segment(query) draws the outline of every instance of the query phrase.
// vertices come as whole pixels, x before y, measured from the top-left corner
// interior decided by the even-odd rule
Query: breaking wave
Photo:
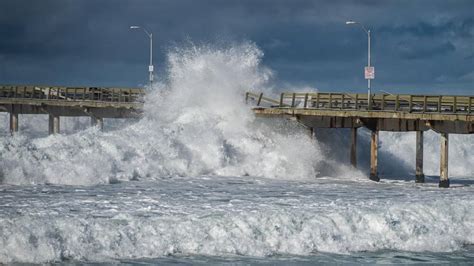
[[[140,178],[157,178],[173,176],[216,175],[228,175],[237,176],[246,175],[296,179],[312,178],[318,174],[317,164],[324,160],[316,142],[311,140],[303,130],[295,130],[287,122],[281,121],[272,125],[256,119],[244,101],[244,93],[249,90],[268,91],[272,72],[261,65],[262,52],[253,44],[245,43],[222,48],[206,46],[191,46],[171,51],[168,56],[168,74],[165,80],[148,92],[144,115],[138,122],[110,132],[100,132],[96,129],[88,129],[74,134],[32,138],[25,135],[3,138],[0,143],[0,163],[3,182],[11,184],[89,184],[106,183],[112,180],[125,180]],[[334,169],[344,169],[334,163]]]

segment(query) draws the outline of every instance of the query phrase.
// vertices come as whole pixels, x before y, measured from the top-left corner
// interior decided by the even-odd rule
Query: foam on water
[[[362,251],[393,250],[416,252],[450,252],[474,244],[474,211],[472,207],[472,189],[454,189],[442,193],[435,187],[420,189],[406,184],[398,185],[353,182],[328,180],[321,179],[316,182],[294,182],[248,178],[247,182],[235,177],[218,177],[195,178],[189,177],[149,183],[143,182],[129,182],[120,184],[99,186],[78,190],[66,187],[40,187],[21,191],[11,187],[0,194],[3,206],[0,212],[0,262],[43,262],[67,260],[107,261],[116,259],[153,258],[172,255],[249,256],[262,257],[287,254],[304,256],[323,252],[347,254]]]

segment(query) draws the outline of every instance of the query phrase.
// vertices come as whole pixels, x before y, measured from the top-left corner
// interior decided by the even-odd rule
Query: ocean
[[[367,179],[369,134],[367,130],[359,130],[359,170],[349,165],[348,130],[316,130],[316,138],[310,138],[308,131],[292,120],[255,118],[243,96],[246,90],[263,91],[268,94],[277,93],[279,88],[273,71],[262,64],[263,53],[252,42],[217,47],[210,45],[191,45],[169,50],[166,73],[148,95],[141,120],[105,120],[105,132],[89,127],[86,118],[62,118],[62,135],[47,136],[47,117],[20,115],[20,134],[10,137],[7,131],[7,116],[3,113],[0,118],[5,126],[0,133],[0,263],[91,263],[159,264],[308,265],[317,263],[358,264],[387,263],[447,263],[472,264],[474,257],[474,140],[470,135],[451,135],[449,165],[451,189],[438,189],[439,137],[434,131],[425,135],[425,163],[426,184],[414,184],[415,133],[397,133],[381,132],[379,157],[381,182],[373,182]]]

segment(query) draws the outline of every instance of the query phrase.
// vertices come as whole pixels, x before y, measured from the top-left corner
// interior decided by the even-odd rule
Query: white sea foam
[[[170,255],[202,255],[223,256],[236,255],[261,257],[281,254],[310,255],[316,252],[345,253],[384,250],[447,252],[461,249],[474,243],[474,212],[470,195],[473,191],[454,190],[442,200],[437,196],[440,192],[420,190],[416,188],[390,187],[377,188],[377,197],[369,196],[374,187],[353,183],[348,190],[346,184],[329,181],[325,183],[278,183],[262,180],[260,184],[252,183],[226,183],[213,176],[205,179],[174,181],[144,185],[138,188],[126,184],[113,188],[86,189],[84,193],[47,189],[38,201],[36,191],[14,200],[3,196],[4,206],[16,207],[16,212],[24,212],[23,215],[8,215],[8,209],[0,212],[0,262],[46,262],[66,260],[106,261],[114,259],[158,257]]]

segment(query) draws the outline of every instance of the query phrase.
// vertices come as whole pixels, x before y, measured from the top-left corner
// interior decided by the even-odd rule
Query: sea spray
[[[317,143],[311,140],[303,130],[293,129],[294,125],[284,121],[273,125],[256,120],[249,107],[243,102],[246,90],[267,91],[268,82],[272,75],[271,71],[261,65],[262,52],[253,44],[246,43],[220,48],[207,46],[176,48],[168,54],[168,76],[152,90],[148,92],[142,119],[136,123],[115,131],[101,132],[94,127],[74,134],[32,138],[21,136],[2,138],[0,146],[0,163],[5,183],[17,184],[40,183],[69,184],[88,184],[105,183],[111,180],[128,180],[132,178],[159,178],[176,176],[213,175],[249,175],[273,178],[306,179],[316,177],[318,172],[315,167],[324,157],[319,151]]]

